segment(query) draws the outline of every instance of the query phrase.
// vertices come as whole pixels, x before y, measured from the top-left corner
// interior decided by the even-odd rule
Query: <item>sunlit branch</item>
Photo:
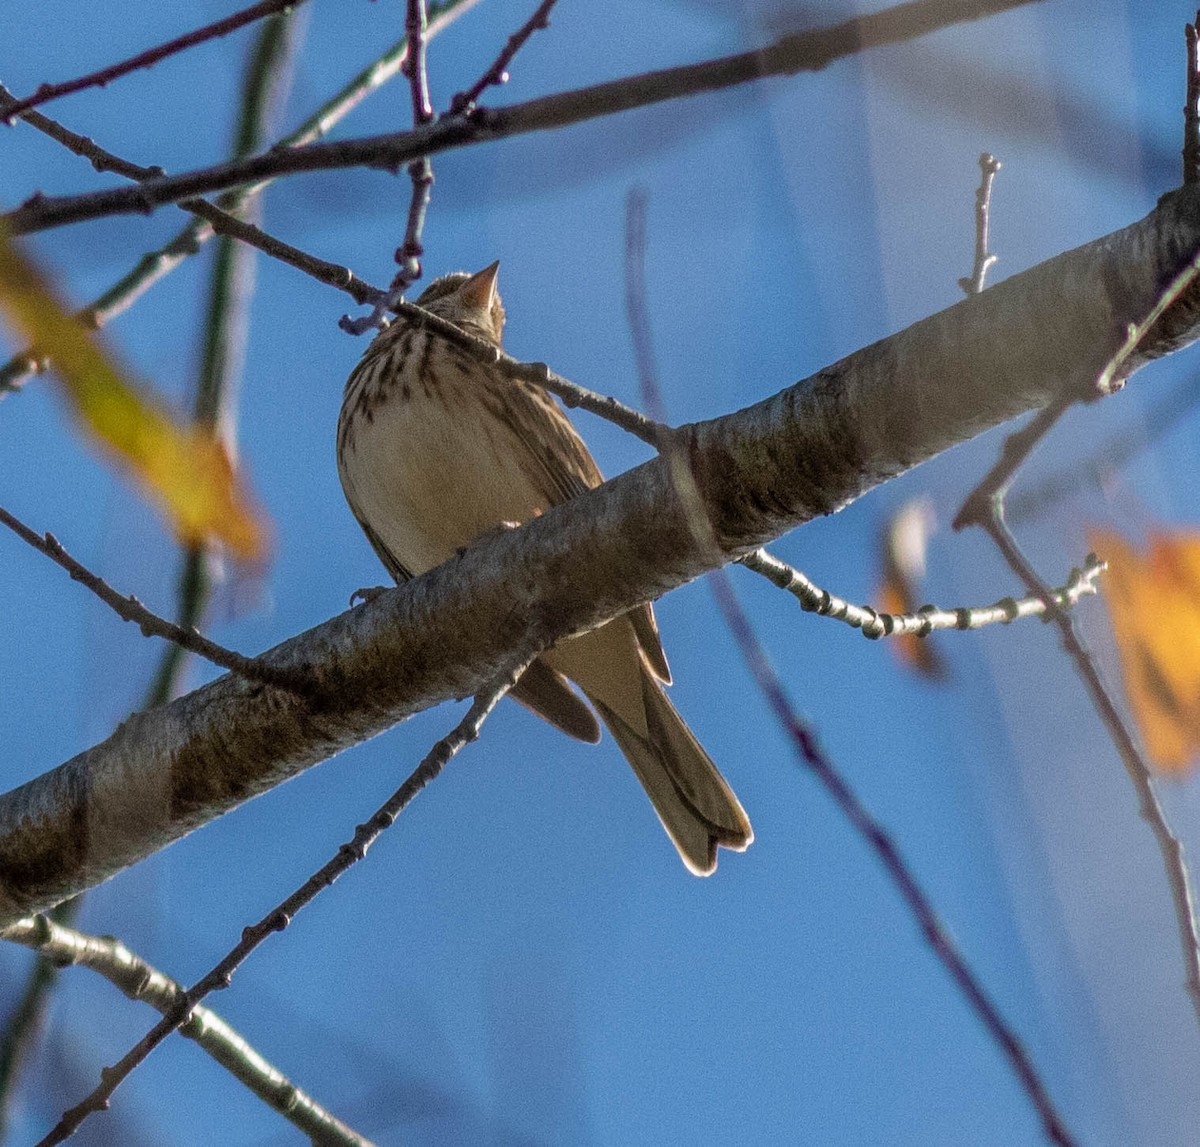
[[[954,980],[968,1004],[1006,1058],[1038,1114],[1048,1140],[1063,1147],[1074,1143],[1024,1045],[994,1004],[950,936],[929,899],[886,829],[877,821],[826,756],[811,728],[800,718],[734,594],[724,570],[716,572],[710,580],[721,611],[763,695],[805,765],[834,800],[861,839],[869,845],[920,926],[935,956]]]
[[[100,328],[129,307],[139,296],[198,251],[215,234],[210,222],[196,218],[161,248],[142,257],[135,266],[94,302],[76,313],[77,320],[92,328]],[[368,96],[399,73],[407,53],[407,41],[402,39],[358,74],[296,129],[277,143],[276,148],[300,147],[325,135]],[[0,366],[0,397],[18,387],[28,377],[47,368],[47,361],[25,350]],[[431,39],[472,8],[480,0],[447,0],[431,8],[426,39]],[[228,212],[236,211],[271,182],[265,180],[226,191],[218,198],[217,205]],[[327,263],[332,285],[345,289],[351,272]],[[377,290],[372,288],[361,301],[368,301]]]
[[[212,992],[228,987],[233,973],[254,949],[275,932],[284,930],[298,912],[362,858],[380,834],[393,824],[403,810],[461,749],[477,739],[483,723],[532,659],[532,654],[517,658],[511,667],[486,691],[477,696],[467,713],[449,734],[438,741],[400,788],[365,822],[358,826],[352,839],[341,846],[336,854],[300,887],[252,927],[244,928],[239,943],[195,985],[178,996],[165,1017],[114,1066],[101,1069],[101,1083],[80,1103],[66,1112],[58,1124],[39,1142],[38,1147],[51,1147],[68,1139],[89,1114],[105,1110],[115,1089],[166,1037],[189,1021],[197,1004]]]
[[[871,639],[908,635],[923,637],[938,630],[974,630],[997,624],[1008,624],[1018,619],[1044,617],[1047,612],[1047,603],[1037,594],[1018,599],[1008,597],[988,606],[959,607],[947,610],[929,604],[909,614],[893,614],[879,611],[870,606],[851,603],[818,586],[800,571],[778,559],[765,550],[758,550],[742,559],[742,564],[796,597],[802,610],[843,622]],[[1095,555],[1089,555],[1082,568],[1073,569],[1064,585],[1051,591],[1052,606],[1065,610],[1074,607],[1083,596],[1098,593],[1096,582],[1106,565]]]
[[[413,160],[470,145],[573,124],[682,97],[720,90],[766,77],[822,70],[837,60],[874,47],[903,42],[955,24],[975,20],[1037,1],[1031,0],[912,0],[904,4],[812,32],[786,35],[761,48],[701,63],[640,74],[499,109],[480,108],[443,118],[424,128],[402,133],[271,150],[241,162],[223,164],[150,181],[132,189],[118,189],[64,197],[36,196],[3,218],[15,235],[117,214],[146,213],[162,205],[239,184],[296,173],[364,166],[396,171]]]
[[[215,1012],[198,1004],[179,1032],[198,1045],[257,1096],[315,1142],[332,1147],[371,1147],[371,1142],[351,1129],[265,1059],[240,1033]],[[24,919],[5,931],[3,938],[36,951],[47,967],[79,966],[89,968],[111,982],[129,999],[145,1003],[165,1015],[172,1014],[184,992],[184,987],[135,954],[116,938],[93,936],[65,927],[48,917],[41,915]]]

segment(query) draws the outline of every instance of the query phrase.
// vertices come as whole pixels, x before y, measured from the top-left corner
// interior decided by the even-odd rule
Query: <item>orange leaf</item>
[[[905,502],[893,515],[880,536],[881,579],[876,594],[877,607],[883,612],[897,614],[914,612],[918,607],[917,593],[925,572],[925,559],[928,542],[935,525],[932,507],[925,499],[917,498]],[[889,638],[888,645],[907,667],[932,680],[941,680],[949,675],[945,661],[929,638],[906,633]]]
[[[1130,707],[1152,765],[1163,771],[1180,773],[1193,768],[1200,750],[1200,533],[1152,534],[1148,552],[1141,554],[1114,532],[1089,530],[1089,546],[1110,565],[1104,591]]]
[[[239,557],[249,560],[262,559],[266,548],[264,526],[238,482],[224,446],[199,427],[179,426],[164,410],[139,393],[113,359],[85,329],[66,312],[41,272],[0,230],[0,309],[16,331],[50,359],[71,407],[93,436],[122,462],[161,504],[180,539],[189,543],[217,539]]]

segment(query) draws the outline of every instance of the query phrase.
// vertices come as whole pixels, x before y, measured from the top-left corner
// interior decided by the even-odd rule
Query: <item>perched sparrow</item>
[[[374,339],[346,384],[337,435],[338,468],[345,496],[374,549],[397,582],[407,580],[453,557],[458,549],[504,522],[524,522],[602,482],[602,476],[583,442],[553,397],[476,360],[446,337],[400,318]],[[688,869],[700,875],[715,870],[717,845],[744,851],[754,835],[738,799],[662,691],[671,678],[649,603],[597,629],[557,643],[527,669],[511,695],[568,735],[594,744],[601,736],[595,716],[568,684],[568,678],[584,692],[628,759]],[[418,299],[419,306],[500,347],[505,315],[496,287],[498,262],[475,274],[455,273],[435,280]]]

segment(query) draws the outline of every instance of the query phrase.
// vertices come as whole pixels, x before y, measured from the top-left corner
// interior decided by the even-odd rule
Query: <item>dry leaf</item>
[[[1109,564],[1104,591],[1131,710],[1152,765],[1165,772],[1181,773],[1193,767],[1200,752],[1200,533],[1152,533],[1147,554],[1142,555],[1116,533],[1089,530],[1089,546]]]
[[[137,479],[162,504],[180,540],[187,542],[219,540],[239,559],[262,560],[266,547],[266,530],[237,479],[224,446],[200,428],[181,426],[134,387],[96,339],[67,313],[38,269],[0,230],[0,309],[17,333],[48,358],[74,412],[97,440],[133,472]]]
[[[934,513],[928,499],[916,498],[905,502],[895,513],[881,534],[880,542],[882,573],[876,596],[877,608],[884,612],[898,614],[915,612],[919,607],[917,596],[924,575],[927,544],[935,525]],[[932,680],[944,680],[948,674],[946,663],[929,639],[915,634],[902,634],[888,639],[888,645],[907,667]]]

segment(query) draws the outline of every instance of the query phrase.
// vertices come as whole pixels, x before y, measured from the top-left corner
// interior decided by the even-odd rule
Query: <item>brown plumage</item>
[[[602,482],[602,476],[583,442],[554,399],[534,385],[514,380],[476,359],[446,338],[400,318],[374,340],[347,382],[338,427],[337,450],[339,472],[346,498],[377,554],[397,582],[406,580],[450,558],[460,548],[501,523],[526,521]],[[518,700],[570,736],[593,743],[601,738],[596,717],[567,681],[579,685],[628,760],[689,870],[701,875],[715,870],[717,845],[744,851],[754,836],[738,800],[662,690],[671,678],[649,603],[589,633],[557,643],[532,664],[512,692]],[[505,316],[496,287],[497,263],[474,275],[458,273],[435,280],[419,298],[419,305],[499,347]]]

